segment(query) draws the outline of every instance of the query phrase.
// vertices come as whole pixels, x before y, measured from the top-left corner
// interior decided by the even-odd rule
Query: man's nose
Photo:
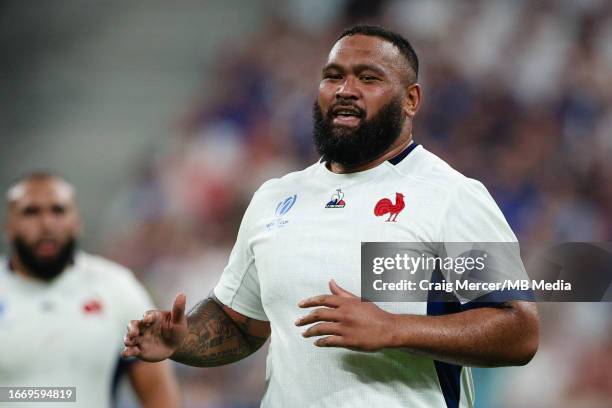
[[[43,227],[44,232],[49,232],[53,230],[57,223],[57,216],[51,213],[45,213],[41,215],[41,220],[40,218],[42,229]]]
[[[347,76],[343,83],[341,83],[336,91],[336,95],[335,95],[337,99],[359,99],[360,95],[360,92],[355,80],[355,78],[351,76]]]

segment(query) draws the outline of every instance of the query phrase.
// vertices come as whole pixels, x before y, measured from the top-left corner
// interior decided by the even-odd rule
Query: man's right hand
[[[187,318],[185,312],[186,296],[180,292],[176,297],[173,303],[171,311],[164,311],[152,310],[145,313],[142,320],[131,320],[127,328],[127,333],[124,339],[124,343],[125,347],[122,353],[122,357],[130,357],[135,356],[145,361],[156,362],[164,360],[170,357],[181,345],[188,332]]]

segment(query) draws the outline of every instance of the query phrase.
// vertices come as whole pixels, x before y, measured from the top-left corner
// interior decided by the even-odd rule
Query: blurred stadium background
[[[492,193],[521,240],[611,241],[612,231],[612,1],[391,1],[355,0],[173,1],[64,0],[50,2],[0,0],[0,140],[0,186],[31,169],[48,168],[60,171],[76,184],[86,227],[83,247],[128,265],[148,287],[158,305],[166,308],[177,291],[186,291],[190,305],[208,294],[226,262],[241,216],[254,190],[264,180],[301,168],[317,159],[311,146],[311,110],[323,61],[340,30],[356,22],[374,22],[403,32],[414,45],[421,59],[424,105],[418,117],[415,139],[468,175],[482,180]],[[477,406],[491,408],[538,407],[612,407],[612,304],[541,304],[542,338],[538,356],[525,368],[476,370]],[[223,369],[194,369],[177,366],[187,407],[256,407],[264,387],[264,352]],[[120,406],[132,407],[133,401],[125,391]]]

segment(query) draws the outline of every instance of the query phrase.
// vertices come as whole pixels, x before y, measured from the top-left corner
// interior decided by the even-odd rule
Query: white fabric
[[[0,340],[2,347],[0,354],[0,386],[53,386],[76,387],[77,403],[20,403],[15,405],[20,407],[61,406],[97,408],[107,408],[111,406],[111,387],[113,375],[122,347],[122,340],[129,320],[141,318],[144,312],[153,308],[152,303],[147,293],[129,270],[102,258],[80,252],[76,258],[73,266],[65,270],[60,276],[50,283],[24,277],[8,269],[5,259],[0,267]],[[89,312],[84,309],[86,304],[90,305]]]
[[[295,406],[300,407],[446,407],[433,361],[401,350],[385,350],[373,354],[333,348],[318,348],[313,345],[314,339],[304,339],[300,333],[305,329],[294,326],[294,320],[307,313],[296,305],[303,298],[329,292],[328,282],[332,277],[344,288],[356,294],[360,294],[360,245],[362,241],[378,242],[515,241],[515,237],[494,201],[481,183],[467,178],[421,146],[417,146],[409,155],[396,165],[386,162],[370,170],[349,174],[336,174],[328,170],[323,163],[317,163],[304,170],[264,183],[255,194],[245,214],[228,265],[214,291],[220,301],[242,314],[257,319],[270,321],[272,330],[267,366],[268,387],[262,402],[263,407]],[[384,222],[389,216],[375,217],[374,208],[379,199],[388,198],[395,204],[397,192],[404,194],[405,208],[397,215],[397,222]],[[427,314],[427,303],[386,303],[378,305],[393,313]],[[472,407],[473,394],[470,370],[464,367],[461,376],[461,407]],[[345,208],[325,208],[339,188],[344,193]],[[285,214],[277,215],[277,207],[281,209],[286,200],[296,195],[295,203]]]

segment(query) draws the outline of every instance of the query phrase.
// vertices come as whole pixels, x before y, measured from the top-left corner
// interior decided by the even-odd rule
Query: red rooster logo
[[[405,208],[404,195],[396,191],[396,202],[394,205],[391,200],[387,198],[384,198],[378,201],[374,208],[374,215],[378,217],[389,213],[389,217],[385,222],[396,222],[396,219],[399,213]]]
[[[103,309],[102,305],[98,300],[94,299],[92,299],[83,304],[83,312],[86,314],[95,314],[102,313]]]

